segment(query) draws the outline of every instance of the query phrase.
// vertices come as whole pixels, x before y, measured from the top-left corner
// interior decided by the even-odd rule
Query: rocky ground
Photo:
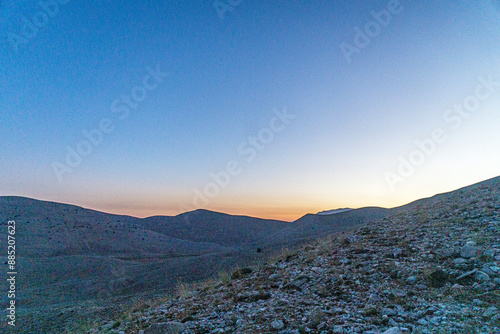
[[[347,234],[333,235],[294,251],[287,251],[257,267],[237,269],[227,278],[186,291],[156,307],[141,307],[131,311],[121,322],[109,322],[90,332],[140,333],[387,333],[500,333],[500,189],[498,182],[461,191],[424,202],[381,221],[371,223]]]

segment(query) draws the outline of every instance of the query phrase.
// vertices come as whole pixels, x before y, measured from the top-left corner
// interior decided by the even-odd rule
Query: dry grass
[[[185,298],[187,297],[196,289],[197,285],[196,283],[177,282],[174,295],[178,297]]]
[[[80,320],[66,326],[65,334],[66,333],[83,333],[96,332],[98,329],[99,324],[94,320],[88,319],[80,319]]]
[[[271,254],[268,258],[268,263],[273,263],[281,259],[285,259],[290,256],[297,254],[297,252],[288,248],[283,248]]]
[[[231,275],[229,271],[227,270],[221,270],[223,271],[219,271],[218,276],[220,282],[225,285],[228,285],[231,279]],[[238,270],[239,268],[240,267],[236,267],[232,270]]]

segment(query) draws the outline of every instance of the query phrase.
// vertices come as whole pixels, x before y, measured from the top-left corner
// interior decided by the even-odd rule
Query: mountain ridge
[[[116,329],[139,334],[170,333],[278,333],[395,334],[418,333],[474,333],[495,334],[500,332],[500,177],[490,181],[431,198],[392,212],[390,216],[349,230],[348,234],[338,233],[307,243],[298,249],[287,250],[257,265],[233,271],[228,277],[193,286],[151,306],[127,310],[127,322]],[[97,333],[116,324],[116,319],[98,324],[89,333]]]
[[[189,211],[183,212],[173,216],[165,215],[156,215],[144,217],[134,217],[136,216],[108,212],[86,207],[76,204],[71,204],[58,201],[39,199],[16,195],[2,195],[0,198],[0,205],[2,205],[1,199],[19,199],[23,200],[56,204],[71,206],[82,209],[89,210],[110,215],[140,219],[145,219],[159,217],[171,218],[180,216],[189,213],[194,213],[198,211],[202,212],[217,213],[231,216],[242,217],[247,217],[259,219],[279,221],[284,222],[289,222],[275,219],[262,218],[241,214],[233,214],[215,211],[203,208],[199,208]],[[375,207],[387,209],[394,209],[406,207],[410,205],[416,205],[420,202],[432,199],[433,198],[446,195],[464,189],[497,182],[500,178],[500,176],[495,176],[482,181],[480,181],[451,190],[435,194],[430,196],[417,199],[404,204],[389,208],[377,206],[366,206],[358,208],[340,208],[332,210],[327,209],[316,213],[307,213],[292,222],[294,222],[302,218],[306,215],[320,215],[328,211],[351,210],[356,210],[364,208]]]
[[[436,205],[454,197],[466,199],[469,193],[490,187],[500,187],[500,176],[448,192],[417,200],[396,208],[366,207],[329,215],[306,214],[293,222],[287,222],[244,216],[237,216],[203,209],[191,211],[174,216],[155,216],[144,218],[105,213],[75,205],[45,201],[18,196],[0,196],[0,226],[2,243],[6,237],[6,221],[16,220],[17,237],[20,241],[18,255],[19,273],[19,300],[29,315],[39,309],[42,319],[52,322],[44,318],[47,307],[60,305],[78,305],[89,302],[108,308],[111,299],[151,294],[161,291],[173,291],[180,282],[192,282],[206,279],[221,271],[261,260],[282,248],[295,248],[329,234],[340,232],[346,233],[354,228],[382,224],[386,218],[431,205]],[[459,208],[450,208],[450,215]],[[5,263],[7,256],[0,256]]]

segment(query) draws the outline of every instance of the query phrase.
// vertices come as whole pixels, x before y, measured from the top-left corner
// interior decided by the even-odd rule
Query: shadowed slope
[[[237,216],[205,210],[195,210],[195,211],[184,213],[174,217],[167,217],[159,216],[142,219],[141,224],[147,229],[177,238],[199,242],[207,242],[216,243],[228,247],[242,247],[249,243],[253,243],[269,235],[277,232],[287,227],[290,223],[274,220],[268,220],[244,216]]]

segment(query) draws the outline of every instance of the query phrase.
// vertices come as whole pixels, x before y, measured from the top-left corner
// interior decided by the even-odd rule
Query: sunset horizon
[[[400,202],[370,202],[370,198],[366,197],[365,202],[351,202],[352,205],[346,202],[337,205],[319,204],[304,205],[305,200],[294,204],[284,204],[280,207],[257,207],[257,205],[242,205],[239,207],[227,207],[214,205],[210,205],[206,207],[198,207],[183,205],[176,208],[164,209],[168,204],[162,205],[151,199],[137,200],[132,203],[122,202],[112,205],[106,206],[106,201],[95,202],[82,200],[81,202],[66,201],[62,199],[44,198],[31,197],[18,194],[2,195],[3,196],[12,196],[29,198],[41,201],[46,201],[73,205],[93,210],[116,215],[124,215],[142,219],[157,216],[176,216],[185,213],[197,210],[205,210],[239,216],[246,216],[264,219],[271,219],[292,222],[307,214],[315,214],[322,211],[335,210],[341,208],[357,209],[367,207],[379,207],[388,209],[403,206],[418,200],[453,191],[481,182],[497,177],[497,175],[482,179],[470,181],[465,184],[449,186],[450,187],[419,194],[415,197],[402,199]],[[255,199],[246,202],[256,203]]]

